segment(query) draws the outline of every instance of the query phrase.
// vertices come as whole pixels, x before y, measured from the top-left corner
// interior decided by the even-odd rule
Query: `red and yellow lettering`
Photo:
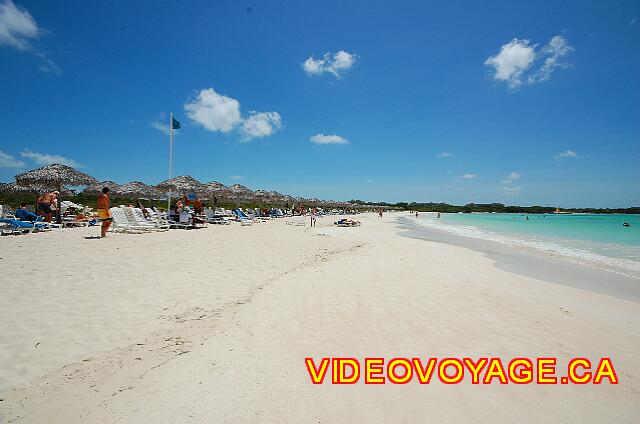
[[[527,384],[532,382],[533,378],[532,371],[533,365],[530,359],[526,358],[514,358],[509,364],[508,370],[509,378],[513,383],[520,384]]]
[[[388,377],[391,382],[395,384],[406,384],[412,377],[412,369],[411,364],[408,359],[402,358],[394,358],[388,363],[387,370]],[[405,370],[404,374],[400,375],[396,374],[396,368],[401,366]]]
[[[491,358],[489,361],[488,369],[485,376],[483,383],[486,384],[490,384],[492,379],[498,377],[501,384],[508,384],[508,382],[505,373],[504,367],[500,358]]]
[[[475,363],[469,358],[464,358],[464,363],[467,368],[472,374],[472,384],[479,384],[479,374],[486,365],[487,363],[487,358],[481,358]]]
[[[412,361],[414,368],[419,379],[420,384],[429,384],[431,379],[436,362],[436,358],[430,358],[427,362],[426,366],[424,368],[421,361],[419,358],[413,358]]]
[[[325,375],[328,367],[329,362],[329,358],[322,358],[319,369],[315,364],[313,358],[305,358],[305,363],[310,377],[313,384],[322,384]]]
[[[592,374],[588,371],[591,369],[591,363],[588,359],[584,358],[574,358],[569,362],[568,367],[568,377],[571,382],[575,384],[585,384],[589,382]],[[587,370],[580,375],[576,370],[579,367],[584,368],[582,369]]]
[[[595,376],[593,382],[595,384],[600,384],[604,376],[609,379],[611,384],[618,384],[618,378],[616,373],[611,362],[610,358],[602,358],[595,373]]]
[[[460,382],[464,376],[464,369],[462,364],[459,359],[455,358],[445,358],[439,363],[438,374],[439,378],[443,383],[448,384],[456,384]],[[446,369],[451,366],[455,367],[455,372],[452,376],[448,375]]]
[[[557,378],[553,376],[549,377],[547,376],[555,373],[556,358],[537,358],[537,378],[538,376],[537,384],[556,384]]]
[[[365,358],[365,384],[384,384],[386,379],[382,376],[384,364],[384,358]]]
[[[359,362],[354,358],[334,358],[332,363],[333,379],[333,384],[354,384],[359,380],[360,371]],[[348,367],[351,368],[351,375],[347,376],[346,368]]]

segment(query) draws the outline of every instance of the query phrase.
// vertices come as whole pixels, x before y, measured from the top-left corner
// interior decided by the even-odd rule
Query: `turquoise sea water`
[[[503,243],[539,249],[551,254],[581,262],[586,262],[604,267],[611,267],[640,276],[640,215],[551,214],[541,215],[486,213],[462,214],[442,214],[439,220],[435,214],[426,213],[419,216],[418,223],[427,226],[464,236],[487,239]],[[623,222],[628,222],[632,227],[624,227]]]

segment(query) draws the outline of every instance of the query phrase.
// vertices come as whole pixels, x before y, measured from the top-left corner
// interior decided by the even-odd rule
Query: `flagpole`
[[[170,141],[169,168],[169,181],[172,177],[172,167],[173,133],[173,114],[171,111],[170,115],[169,126],[170,134],[169,132],[170,137]],[[168,202],[167,211],[167,219],[171,218],[170,217],[171,194],[171,183],[169,182]]]

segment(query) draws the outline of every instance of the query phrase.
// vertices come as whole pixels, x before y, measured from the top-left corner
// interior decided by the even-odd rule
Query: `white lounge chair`
[[[142,226],[131,223],[127,218],[126,214],[121,208],[117,207],[111,207],[110,210],[113,222],[113,231],[117,232],[140,233],[144,231],[150,231],[150,228],[147,226]]]
[[[145,218],[149,222],[155,225],[160,229],[169,229],[170,227],[165,215],[155,211],[154,209],[149,208],[145,208],[147,214]],[[144,217],[144,212],[143,215]]]
[[[143,219],[142,220],[138,220],[134,212],[134,208],[130,207],[125,207],[121,206],[120,208],[123,212],[126,217],[129,224],[133,226],[140,226],[138,227],[148,230],[146,231],[151,231],[156,229],[155,225],[152,224]]]
[[[127,218],[133,218],[134,223],[141,225],[147,225],[154,229],[158,231],[165,231],[169,229],[169,225],[166,223],[161,223],[157,221],[152,221],[147,219],[142,209],[138,208],[127,208],[131,210],[127,214]]]
[[[210,208],[205,208],[204,211],[207,218],[207,222],[213,224],[225,225],[229,225],[230,223],[229,221],[225,219],[222,215],[216,213]]]

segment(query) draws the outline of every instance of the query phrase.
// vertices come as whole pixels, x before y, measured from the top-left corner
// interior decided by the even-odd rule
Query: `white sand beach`
[[[105,240],[86,238],[98,234],[95,228],[70,229],[0,239],[0,423],[146,423],[273,422],[283,423],[358,422],[527,422],[635,422],[640,416],[640,303],[590,290],[588,284],[558,284],[502,270],[483,253],[455,245],[402,237],[394,214],[357,216],[363,226],[339,229],[330,224],[336,217],[320,218],[316,228],[288,225],[285,218],[246,227],[236,225],[148,234],[112,234]],[[460,384],[354,385],[311,384],[303,358],[346,357],[557,357],[560,363],[572,357],[612,358],[620,384],[553,385],[472,385],[468,380]]]

